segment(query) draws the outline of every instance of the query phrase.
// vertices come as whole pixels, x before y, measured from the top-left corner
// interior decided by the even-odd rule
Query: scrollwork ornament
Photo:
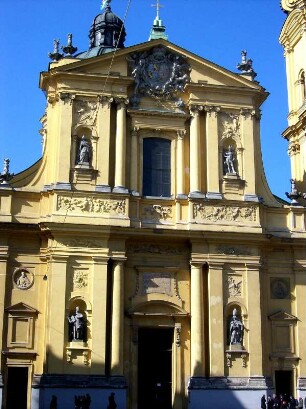
[[[300,5],[301,5],[302,1],[300,0],[281,0],[281,6],[284,11],[289,12],[293,11],[296,8]]]

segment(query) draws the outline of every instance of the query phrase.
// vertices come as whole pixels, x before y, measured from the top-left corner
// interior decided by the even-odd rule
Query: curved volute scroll
[[[305,7],[306,5],[306,1],[304,0],[281,0],[281,8],[287,13],[289,13],[295,9],[299,7]]]

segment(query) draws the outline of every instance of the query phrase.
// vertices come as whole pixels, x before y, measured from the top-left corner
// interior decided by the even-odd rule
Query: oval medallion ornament
[[[13,276],[13,280],[16,287],[22,290],[26,290],[30,288],[32,286],[34,279],[33,274],[27,270],[22,268],[18,269],[14,272]]]
[[[166,100],[173,98],[178,92],[183,92],[186,85],[190,78],[190,67],[185,57],[170,52],[164,47],[161,46],[153,48],[150,52],[146,52],[134,54],[130,60],[132,62],[133,68],[132,74],[135,79],[135,85],[133,98],[134,102],[139,101],[140,96],[148,95]]]

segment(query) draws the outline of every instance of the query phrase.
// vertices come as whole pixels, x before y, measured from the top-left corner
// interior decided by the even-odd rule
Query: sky
[[[247,56],[253,60],[253,66],[258,75],[256,79],[271,94],[262,106],[261,135],[264,168],[269,185],[273,193],[285,199],[284,191],[290,191],[290,162],[287,153],[287,142],[280,135],[286,129],[288,112],[285,64],[282,47],[277,40],[286,16],[280,7],[280,0],[160,0],[162,7],[160,13],[170,41],[206,59],[235,72],[237,63],[241,61],[241,50],[247,50]],[[47,54],[53,50],[53,39],[60,39],[61,45],[66,45],[68,32],[73,34],[73,44],[78,47],[78,51],[88,50],[88,34],[93,18],[100,13],[101,0],[0,0],[0,110],[1,114],[0,127],[0,173],[2,169],[2,159],[10,158],[10,172],[16,174],[29,167],[41,157],[40,119],[45,111],[46,103],[45,97],[38,85],[40,72],[48,69],[49,59]],[[147,41],[157,9],[152,6],[157,0],[111,0],[112,11],[125,21],[127,35],[125,45],[126,47]]]

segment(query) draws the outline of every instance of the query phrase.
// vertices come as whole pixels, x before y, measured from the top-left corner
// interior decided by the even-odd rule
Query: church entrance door
[[[27,400],[28,378],[28,367],[7,367],[7,375],[6,398],[6,409],[27,409]]]
[[[276,371],[275,372],[275,384],[276,394],[280,394],[284,395],[285,394],[289,397],[292,392],[292,371],[288,370],[278,370]]]
[[[173,328],[139,328],[138,335],[138,409],[172,409],[172,354],[173,332]]]

